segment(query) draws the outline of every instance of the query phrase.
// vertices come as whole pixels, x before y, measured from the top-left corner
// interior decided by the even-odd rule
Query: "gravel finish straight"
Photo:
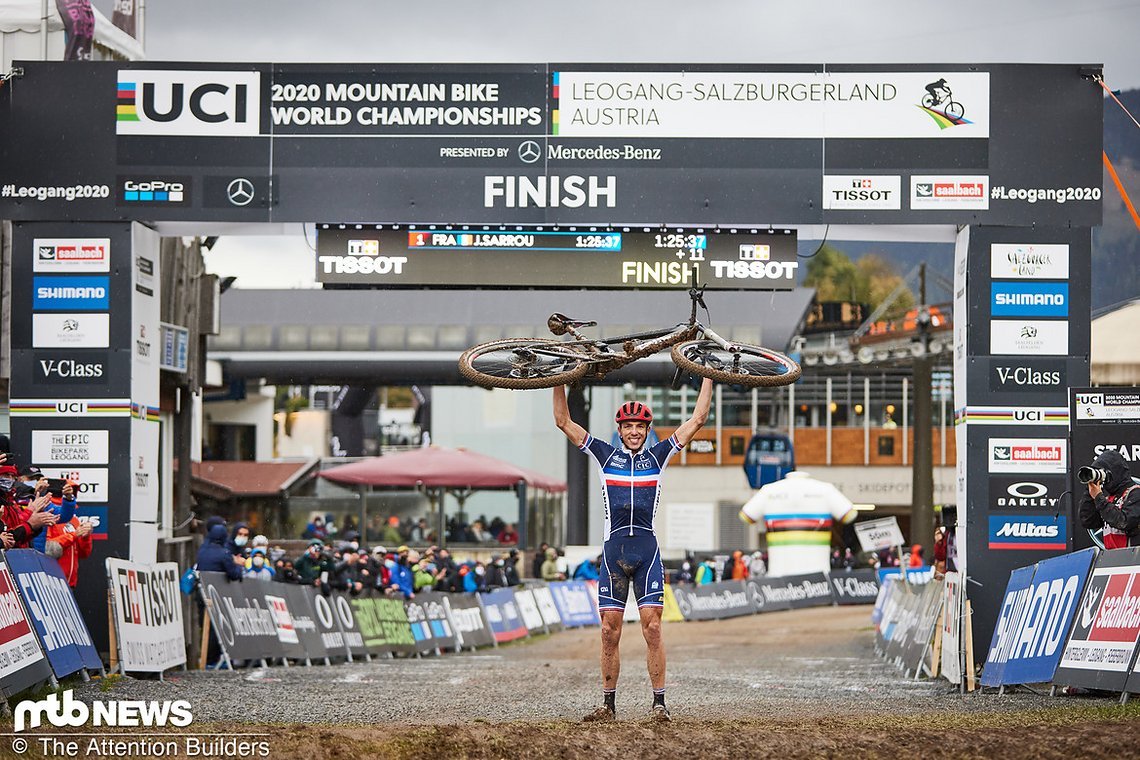
[[[241,668],[234,672],[172,672],[164,681],[124,678],[105,691],[97,681],[75,687],[80,699],[184,699],[190,701],[196,721],[239,721],[252,723],[363,724],[385,722],[425,724],[578,719],[600,702],[599,628],[585,628],[532,638],[493,649],[437,657],[388,659],[356,664]],[[785,611],[718,621],[664,624],[668,659],[667,698],[675,719],[768,718],[778,720],[853,716],[884,712],[900,715],[951,712],[1030,710],[1066,701],[1025,692],[1000,696],[993,692],[963,696],[944,680],[912,680],[874,655],[869,605]],[[618,720],[641,720],[647,715],[652,695],[645,667],[645,646],[638,623],[626,623],[621,645],[622,667],[617,696]]]

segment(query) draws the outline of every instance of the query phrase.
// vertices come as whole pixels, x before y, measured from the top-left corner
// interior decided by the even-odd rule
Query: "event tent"
[[[435,506],[438,498],[438,529],[441,543],[445,535],[442,496],[444,492],[452,492],[462,504],[472,490],[516,490],[519,500],[518,530],[520,546],[527,546],[527,488],[554,493],[567,491],[567,485],[564,481],[482,454],[462,449],[431,446],[395,454],[372,458],[322,471],[319,476],[334,483],[362,488],[413,488],[424,491]],[[361,525],[366,525],[366,515],[361,515]]]

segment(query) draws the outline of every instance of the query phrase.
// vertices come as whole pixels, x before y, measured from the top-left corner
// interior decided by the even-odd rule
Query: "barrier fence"
[[[1011,571],[980,677],[980,686],[999,688],[1028,684],[1050,684],[1053,695],[1059,687],[1079,687],[1120,693],[1123,702],[1140,689],[1140,547],[1102,551],[1094,547],[1040,561]],[[898,576],[885,579],[871,614],[876,627],[875,651],[908,673],[938,675],[972,689],[973,676],[968,603],[964,599],[960,574],[950,572],[943,578],[922,584],[904,583]]]

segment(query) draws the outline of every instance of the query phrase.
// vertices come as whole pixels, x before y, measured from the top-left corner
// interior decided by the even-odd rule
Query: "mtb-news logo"
[[[956,209],[970,209],[987,210],[989,205],[989,177],[985,175],[953,176],[921,175],[911,175],[911,208],[915,210]]]
[[[64,728],[90,725],[101,727],[160,727],[171,726],[183,729],[194,721],[190,703],[185,700],[129,700],[95,701],[90,704],[74,699],[72,688],[58,694],[53,693],[40,700],[24,700],[17,705],[14,712],[14,732],[18,733],[40,727],[45,721],[53,727]]]

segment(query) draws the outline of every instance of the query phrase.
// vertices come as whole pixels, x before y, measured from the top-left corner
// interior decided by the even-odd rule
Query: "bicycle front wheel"
[[[673,361],[684,370],[723,383],[750,387],[759,386],[783,386],[794,382],[801,376],[801,369],[797,363],[785,355],[763,347],[740,343],[734,344],[738,351],[732,353],[711,340],[698,340],[681,343],[673,347],[671,354]]]
[[[945,115],[953,119],[961,119],[964,115],[964,107],[959,103],[955,101],[951,101],[946,104],[945,111]]]
[[[584,356],[561,341],[538,338],[510,338],[477,345],[462,354],[459,361],[460,373],[469,381],[486,388],[537,389],[574,383],[582,378],[590,367]]]

